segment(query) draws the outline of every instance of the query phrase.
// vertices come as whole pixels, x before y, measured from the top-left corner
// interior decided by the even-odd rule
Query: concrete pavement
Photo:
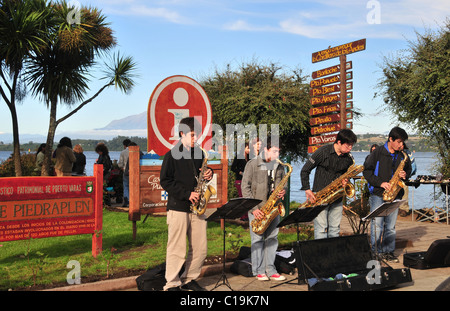
[[[450,225],[439,223],[432,223],[428,222],[424,223],[411,220],[411,216],[406,217],[399,217],[396,225],[397,231],[397,247],[395,254],[399,256],[400,263],[388,263],[392,268],[404,268],[403,263],[403,254],[409,252],[426,251],[433,241],[450,237]],[[255,278],[251,277],[249,278],[229,272],[230,263],[226,263],[226,278],[231,288],[236,291],[308,291],[307,285],[299,284],[296,279],[297,275],[285,275],[288,281],[293,281],[276,287],[277,281],[259,281]],[[413,282],[401,284],[394,288],[389,289],[389,291],[434,291],[438,285],[450,277],[450,267],[423,270],[411,269]],[[138,291],[135,280],[137,276],[124,278],[63,287],[52,289],[52,291]],[[213,291],[230,291],[221,278],[223,265],[217,263],[216,265],[206,266],[203,268],[202,275],[198,282],[202,286],[208,290],[212,290],[219,282],[219,286]],[[343,217],[341,224],[341,233],[346,234],[353,234],[352,230],[346,217]]]

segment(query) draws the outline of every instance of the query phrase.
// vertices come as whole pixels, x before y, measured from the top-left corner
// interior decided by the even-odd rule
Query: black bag
[[[230,271],[236,274],[241,275],[247,277],[251,277],[253,276],[251,260],[250,258],[245,258],[247,259],[238,260],[240,259],[235,260],[230,267]]]
[[[285,251],[286,253],[285,255],[289,253],[289,256],[281,256],[279,252],[276,255],[275,262],[275,266],[278,272],[281,273],[288,274],[292,275],[294,273],[296,266],[295,262],[296,260],[295,255],[293,251]]]
[[[138,290],[147,291],[162,291],[164,286],[166,282],[165,277],[165,262],[164,264],[159,265],[154,268],[148,270],[142,275],[136,278],[136,281]]]
[[[416,252],[412,253],[407,253],[403,255],[403,264],[408,267],[421,270],[442,267],[450,266],[450,239],[441,239],[433,242],[429,247],[427,251]]]
[[[374,257],[371,251],[367,235],[359,235],[345,236],[325,239],[311,240],[301,242],[299,241],[295,242],[294,247],[297,265],[299,284],[302,279],[308,284],[308,290],[321,291],[365,291],[381,289],[395,286],[398,284],[412,282],[411,274],[409,268],[398,269],[394,269],[390,266],[386,267]]]

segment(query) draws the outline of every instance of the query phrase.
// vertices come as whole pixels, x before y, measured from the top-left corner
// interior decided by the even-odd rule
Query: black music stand
[[[376,217],[382,217],[387,216],[392,213],[395,209],[399,208],[401,204],[402,204],[407,200],[396,200],[392,202],[385,202],[370,213],[365,217],[361,219],[363,221],[372,220]],[[380,257],[378,252],[376,237],[375,239],[375,254],[378,259]],[[370,224],[375,226],[374,229],[375,237],[377,236],[376,231],[376,224]]]
[[[299,223],[305,223],[313,221],[318,215],[321,212],[328,206],[326,205],[318,205],[320,206],[313,207],[301,208],[297,209],[292,213],[284,218],[278,225],[277,227],[281,227],[286,226],[292,224],[296,224],[297,228],[297,240],[299,240]]]
[[[222,285],[226,285],[231,291],[233,291],[227,279],[225,272],[225,239],[226,235],[225,224],[225,219],[233,219],[241,217],[245,213],[263,201],[260,200],[247,198],[236,198],[232,199],[224,205],[216,210],[216,211],[205,220],[210,221],[214,221],[220,219],[224,219],[223,234],[223,268],[221,277],[218,281],[215,286],[211,291]],[[220,285],[219,282],[222,280],[223,281]]]
[[[299,223],[305,223],[313,221],[317,217],[319,213],[323,211],[328,205],[319,205],[319,206],[303,208],[297,209],[292,213],[284,218],[278,225],[277,227],[281,227],[292,224],[296,224],[297,228],[297,236],[296,247],[300,248],[299,241]],[[293,281],[298,280],[298,284],[301,284],[301,280],[297,275],[297,278],[272,286],[271,288],[279,286],[283,284],[289,283]],[[301,251],[299,252],[300,260],[303,262]],[[304,276],[306,271],[303,271]],[[304,268],[302,264],[303,270]]]

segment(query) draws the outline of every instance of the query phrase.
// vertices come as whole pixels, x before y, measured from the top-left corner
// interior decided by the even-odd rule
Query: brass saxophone
[[[205,213],[208,202],[211,196],[216,194],[216,189],[210,185],[208,185],[208,181],[205,180],[203,176],[207,169],[208,154],[207,151],[200,146],[198,146],[204,154],[204,161],[203,159],[201,170],[198,177],[196,177],[197,181],[197,185],[193,191],[199,194],[199,200],[189,206],[193,214],[198,215],[202,215]]]
[[[260,210],[264,213],[264,217],[261,219],[256,219],[252,220],[251,225],[252,231],[258,234],[263,234],[272,221],[279,215],[282,217],[285,215],[285,209],[282,203],[280,198],[277,197],[279,192],[283,189],[287,182],[291,174],[293,169],[291,165],[287,163],[283,163],[278,158],[277,160],[280,165],[288,167],[288,171],[269,197],[266,203]]]
[[[353,163],[348,169],[346,173],[343,174],[339,177],[330,183],[329,185],[315,193],[316,201],[313,203],[308,200],[304,203],[299,206],[299,208],[316,207],[316,206],[325,205],[329,204],[344,196],[351,198],[353,198],[355,194],[355,188],[352,183],[348,182],[343,187],[343,180],[352,178],[356,176],[361,173],[364,169],[364,165],[356,165],[354,160],[352,156]]]
[[[408,158],[407,154],[405,152],[401,151],[404,157],[389,182],[391,186],[389,190],[385,190],[383,193],[383,200],[387,202],[391,202],[396,198],[398,194],[401,189],[406,187],[405,183],[400,178],[399,174],[404,168],[406,161]]]

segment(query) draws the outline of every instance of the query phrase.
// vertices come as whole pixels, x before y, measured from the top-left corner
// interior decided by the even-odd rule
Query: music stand
[[[303,261],[300,249],[299,240],[299,223],[305,223],[313,221],[317,217],[319,213],[323,211],[328,205],[319,205],[319,206],[303,208],[297,209],[292,213],[284,218],[278,225],[277,227],[281,227],[295,223],[297,227],[297,247],[299,251],[300,260]],[[302,284],[300,278],[297,276],[295,279],[280,283],[271,287],[271,288],[279,286],[283,284],[289,283],[293,281],[298,280],[298,284]],[[303,271],[303,275],[305,275],[305,271]],[[304,270],[303,264],[302,266],[303,270]]]
[[[210,221],[220,219],[224,219],[223,234],[223,265],[222,274],[215,286],[211,291],[222,285],[226,285],[231,291],[233,291],[227,279],[225,272],[225,239],[226,235],[225,224],[225,219],[233,219],[241,217],[245,213],[257,205],[262,202],[262,200],[246,198],[237,198],[231,199],[226,204],[219,208],[211,215],[205,220]],[[219,282],[222,280],[223,281],[220,285]]]
[[[370,213],[369,213],[366,217],[362,218],[362,221],[372,220],[376,217],[384,217],[389,215],[402,204],[407,200],[396,200],[392,202],[385,202]],[[377,241],[376,224],[372,223],[371,225],[374,225],[375,243],[375,254],[378,259],[380,257],[378,252],[377,243],[376,245]]]

